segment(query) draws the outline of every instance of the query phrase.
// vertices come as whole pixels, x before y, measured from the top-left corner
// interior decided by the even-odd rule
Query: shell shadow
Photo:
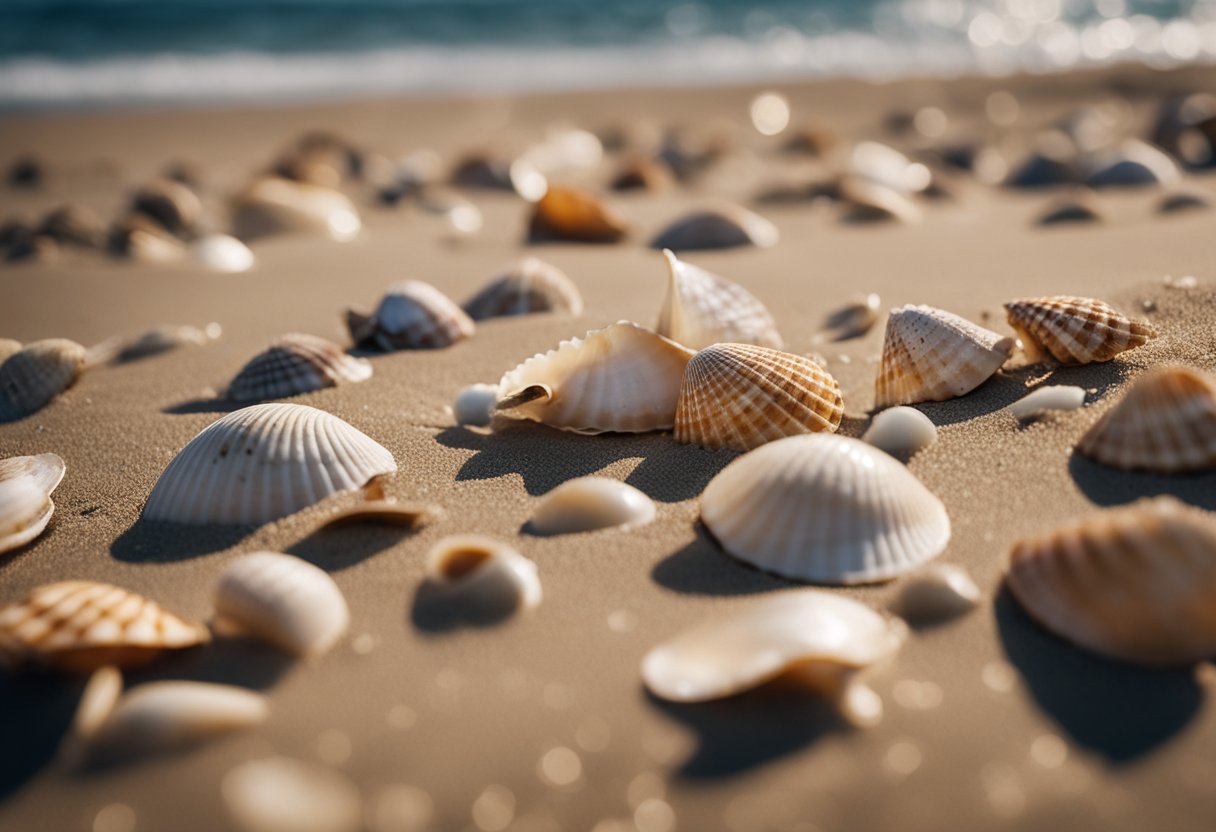
[[[122,561],[140,563],[165,563],[189,559],[228,549],[256,531],[256,526],[191,525],[145,520],[141,518],[119,536],[110,547],[111,556]]]
[[[0,804],[54,760],[62,740],[70,725],[85,683],[84,679],[69,681],[50,675],[0,676],[0,712],[6,714],[4,738],[11,752],[0,756]]]
[[[1199,711],[1204,693],[1190,670],[1145,669],[1100,658],[1068,643],[1045,631],[1025,614],[1006,587],[995,598],[994,612],[1001,643],[1010,661],[1018,668],[1036,702],[1074,741],[1117,765],[1130,763],[1147,754],[1180,732]]]
[[[373,524],[351,525],[337,527],[323,527],[315,530],[283,550],[305,560],[328,572],[344,570],[394,546],[417,533],[418,528]]]
[[[1129,503],[1144,497],[1171,495],[1182,501],[1207,510],[1216,510],[1216,473],[1168,476],[1142,472],[1129,472],[1107,467],[1091,460],[1074,450],[1069,459],[1069,472],[1077,486],[1094,503],[1101,506],[1115,506]]]
[[[504,624],[517,612],[517,608],[500,605],[481,605],[454,603],[450,596],[437,593],[428,583],[422,582],[416,591],[409,614],[410,622],[416,630],[425,634],[438,635],[464,629],[484,629]]]
[[[790,588],[797,584],[748,566],[732,558],[722,551],[702,524],[696,526],[696,539],[657,563],[651,571],[651,579],[659,585],[677,592],[687,594],[724,596],[749,595]]]

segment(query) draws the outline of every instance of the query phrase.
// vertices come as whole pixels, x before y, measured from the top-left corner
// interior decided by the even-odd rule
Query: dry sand
[[[0,829],[89,830],[103,805],[119,802],[134,808],[140,831],[227,829],[218,780],[235,763],[274,752],[335,763],[370,797],[389,784],[414,784],[433,798],[436,829],[475,828],[471,807],[488,785],[513,792],[516,829],[589,830],[604,818],[629,819],[649,799],[665,799],[682,830],[1210,829],[1216,815],[1214,672],[1149,672],[1107,663],[1063,644],[1033,626],[999,588],[1007,550],[1018,537],[1144,494],[1169,493],[1216,509],[1216,476],[1165,478],[1108,471],[1070,455],[1076,440],[1140,369],[1168,359],[1216,370],[1216,226],[1211,212],[1164,218],[1151,212],[1155,194],[1136,192],[1108,197],[1112,219],[1103,226],[1039,229],[1030,222],[1049,199],[965,185],[958,201],[932,205],[920,227],[844,226],[806,205],[765,208],[783,241],[774,249],[688,256],[691,261],[741,281],[772,308],[791,351],[818,351],[840,380],[850,416],[845,431],[859,433],[872,400],[881,325],[862,339],[824,344],[817,337],[823,317],[859,290],[880,292],[885,309],[905,302],[933,303],[1004,331],[1000,303],[1014,296],[1061,293],[1101,296],[1139,313],[1142,301],[1155,300],[1160,340],[1105,365],[1000,376],[963,399],[921,407],[939,425],[940,441],[909,466],[946,503],[955,532],[942,561],[964,565],[984,590],[985,602],[969,617],[915,634],[875,684],[888,706],[883,724],[866,732],[841,727],[815,698],[782,689],[703,706],[670,706],[646,696],[637,674],[645,650],[688,624],[790,585],[727,558],[697,527],[697,496],[711,476],[735,456],[675,444],[667,434],[594,438],[523,426],[490,436],[454,427],[446,406],[469,383],[494,380],[519,359],[622,317],[649,324],[658,311],[665,283],[661,260],[641,244],[652,231],[707,196],[755,189],[756,179],[735,176],[716,189],[617,201],[642,232],[624,246],[548,245],[536,252],[566,271],[583,291],[588,312],[577,320],[549,315],[485,322],[472,340],[441,350],[374,357],[375,378],[297,400],[338,414],[392,450],[402,469],[390,491],[400,497],[439,504],[446,518],[417,533],[356,527],[309,536],[309,512],[239,537],[207,531],[167,537],[136,524],[145,498],[169,459],[220,412],[198,402],[273,337],[292,330],[340,338],[338,311],[349,305],[370,306],[394,279],[425,279],[460,300],[522,253],[523,206],[509,196],[472,194],[485,213],[485,232],[459,244],[445,240],[442,224],[421,214],[368,207],[366,232],[355,243],[280,237],[257,245],[255,271],[223,276],[191,267],[81,260],[0,270],[0,337],[65,336],[88,343],[156,324],[220,322],[223,337],[204,347],[89,371],[70,391],[34,417],[0,427],[0,456],[55,451],[68,462],[51,528],[34,545],[0,560],[0,600],[7,603],[37,584],[71,577],[111,581],[148,595],[194,620],[207,616],[211,583],[235,554],[262,547],[290,551],[329,570],[345,593],[354,615],[350,639],[315,663],[291,663],[255,646],[225,642],[130,674],[129,684],[169,677],[236,683],[267,691],[273,715],[263,728],[187,752],[87,772],[64,771],[50,760],[82,686],[64,678],[6,678],[0,681]],[[370,101],[337,105],[198,112],[19,117],[0,130],[0,161],[36,148],[58,171],[44,191],[3,194],[6,210],[37,211],[66,198],[113,212],[125,191],[175,158],[195,159],[208,172],[213,203],[281,145],[309,126],[334,127],[387,152],[520,141],[553,121],[594,126],[632,113],[671,120],[742,120],[752,89],[616,92],[497,101]],[[412,618],[424,553],[440,536],[476,531],[512,542],[538,564],[546,598],[535,614],[492,628],[439,632]],[[660,503],[658,521],[642,529],[534,539],[520,533],[538,496],[572,476],[601,473],[636,485]],[[989,82],[908,83],[879,88],[848,82],[806,85],[788,91],[796,113],[813,114],[855,135],[873,134],[891,105],[924,101],[961,114],[960,131],[975,129]],[[1212,87],[1216,74],[1163,77],[1130,70],[1006,83],[1023,101],[1023,126],[1043,123],[1079,101],[1125,93],[1145,118],[1153,93],[1179,85]],[[1002,408],[1041,381],[1091,388],[1089,407],[1022,428]],[[582,760],[575,786],[552,788],[537,766],[547,750],[571,748]],[[883,608],[900,584],[839,591]],[[638,817],[644,830],[668,828],[658,803],[647,803]],[[1198,275],[1198,288],[1165,288],[1164,276]],[[1216,180],[1192,176],[1190,186],[1216,197]]]

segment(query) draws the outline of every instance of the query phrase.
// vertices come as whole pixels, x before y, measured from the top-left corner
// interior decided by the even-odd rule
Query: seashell
[[[245,244],[236,238],[225,234],[210,234],[197,241],[193,247],[194,258],[208,269],[223,273],[242,273],[251,269],[255,261],[253,253]]]
[[[67,204],[53,210],[44,217],[39,228],[39,233],[51,238],[60,244],[88,249],[104,249],[106,238],[106,229],[101,219],[92,211],[82,205],[74,204]]]
[[[70,387],[77,379],[85,366],[88,354],[84,347],[67,339],[56,338],[37,341],[27,344],[18,352],[10,356],[0,364],[0,422],[19,419],[31,415],[46,406],[59,394]]]
[[[776,245],[779,235],[777,228],[769,220],[740,206],[727,205],[719,208],[694,212],[681,217],[670,224],[651,241],[650,247],[656,249],[669,249],[676,251],[719,249],[747,246],[770,247]]]
[[[847,163],[849,177],[867,180],[884,188],[903,194],[919,192],[928,187],[931,177],[928,169],[924,164],[912,162],[906,155],[891,147],[874,141],[863,141],[854,146],[850,152]]]
[[[969,574],[961,567],[949,564],[932,565],[922,572],[910,578],[900,595],[896,607],[899,614],[907,620],[914,623],[932,624],[962,616],[976,607],[982,599],[982,593]]]
[[[774,440],[805,433],[836,430],[843,415],[843,401],[837,381],[813,360],[767,348],[741,344],[716,344],[697,353],[689,362],[685,371],[676,413],[674,437],[677,442],[695,444],[711,449],[724,448],[747,451]]]
[[[172,235],[158,224],[141,214],[136,213],[128,216],[121,221],[111,230],[107,246],[114,255],[145,263],[165,263],[179,261],[184,255],[185,249],[181,241]]]
[[[662,252],[668,267],[668,288],[656,329],[658,333],[694,350],[725,342],[752,344],[780,349],[783,343],[771,314],[758,299],[741,286],[698,267],[680,260],[668,249]]]
[[[479,152],[470,154],[457,162],[449,176],[449,183],[460,187],[480,189],[511,190],[512,185],[509,173],[510,163],[506,160]]]
[[[1173,184],[1181,178],[1175,162],[1160,150],[1142,141],[1130,139],[1116,147],[1092,153],[1081,158],[1081,167],[1085,184],[1094,188],[1140,186]]]
[[[427,607],[436,607],[446,615],[481,622],[497,621],[518,612],[533,609],[541,602],[542,592],[535,564],[508,546],[490,538],[478,535],[457,535],[440,540],[429,552],[427,558],[427,577],[419,592],[419,605]]]
[[[220,337],[223,328],[217,323],[213,322],[203,327],[167,325],[155,327],[119,347],[115,357],[117,362],[126,362],[146,358],[184,346],[202,346]]]
[[[1216,522],[1209,513],[1185,505],[1171,497],[1163,496],[1093,513],[1042,536],[1020,541],[1012,547],[1006,580],[1013,595],[1034,620],[1052,632],[1084,648],[1114,659],[1150,665],[1187,665],[1216,656],[1216,624],[1212,600],[1216,594]]]
[[[372,366],[368,360],[347,355],[337,345],[317,336],[293,333],[284,336],[267,349],[254,357],[240,370],[227,389],[226,398],[232,401],[245,402],[289,397],[345,383],[355,383],[367,380],[373,374]]]
[[[930,306],[910,305],[892,310],[888,319],[880,368],[876,386],[876,407],[883,408],[893,405],[945,400],[964,395],[979,386],[996,372],[1008,358],[1013,348],[1013,341],[956,315]]]
[[[1049,355],[1062,364],[1084,364],[1109,360],[1119,353],[1141,346],[1157,334],[1149,323],[1131,320],[1101,300],[1067,296],[1057,296],[1013,301],[1005,304],[1008,322],[1018,335],[1029,361],[1042,361]]]
[[[1036,219],[1036,224],[1040,226],[1049,226],[1062,224],[1089,223],[1101,222],[1105,220],[1105,214],[1100,205],[1091,197],[1082,195],[1057,201],[1050,206],[1045,212]]]
[[[31,591],[24,600],[0,610],[0,664],[47,666],[71,672],[90,672],[108,664],[128,668],[144,665],[167,651],[192,647],[210,641],[210,635],[204,627],[187,623],[148,599],[123,589],[103,583],[73,580],[42,585]]]
[[[1216,469],[1216,384],[1211,377],[1192,369],[1179,366],[1155,367],[1136,380],[1120,401],[1104,413],[1077,444],[1080,452],[1107,466],[1128,470],[1142,470],[1165,474],[1191,473]]]
[[[1206,210],[1211,208],[1212,204],[1208,198],[1200,194],[1187,192],[1177,192],[1163,197],[1158,203],[1156,209],[1158,213],[1167,214]]]
[[[235,632],[256,637],[290,654],[301,657],[317,656],[327,652],[349,628],[349,611],[342,592],[326,572],[310,563],[294,556],[272,552],[260,551],[242,556],[230,564],[220,577],[214,596],[215,613],[224,632]]]
[[[729,554],[758,568],[800,581],[842,585],[883,581],[915,568],[942,553],[950,537],[950,522],[942,503],[897,460],[859,440],[822,433],[776,440],[733,461],[710,481],[702,496],[701,517],[704,524]]]
[[[1213,164],[1212,149],[1197,128],[1206,121],[1216,117],[1216,96],[1205,93],[1192,93],[1169,97],[1164,101],[1158,113],[1151,137],[1152,142],[1182,160],[1187,166],[1200,167]]]
[[[564,430],[590,434],[609,432],[643,432],[673,427],[683,371],[693,353],[674,342],[630,322],[621,322],[560,343],[556,349],[532,357],[504,375],[499,384],[497,410],[513,417],[532,420]]]
[[[394,473],[398,468],[390,452],[340,418],[311,407],[285,403],[257,404],[228,414],[201,431],[166,467],[148,499],[143,512],[144,520],[196,524],[263,524],[284,517],[335,494],[360,489],[375,477]]]
[[[484,427],[491,424],[498,397],[498,386],[489,384],[474,384],[463,389],[458,395],[453,407],[453,412],[458,425]]]
[[[554,312],[577,316],[583,313],[583,300],[576,286],[561,270],[534,257],[528,257],[515,264],[512,268],[494,280],[463,305],[464,310],[475,322],[490,318],[523,315],[541,312]]]
[[[1048,411],[1068,411],[1080,408],[1084,403],[1086,393],[1083,388],[1064,385],[1055,385],[1039,388],[1010,405],[1007,409],[1019,422],[1032,421]]]
[[[265,721],[269,712],[268,699],[261,694],[231,685],[186,681],[161,681],[144,684],[126,693],[96,732],[91,743],[94,753],[110,757],[132,756],[190,746],[210,738],[251,728]]]
[[[21,456],[0,460],[0,554],[22,547],[37,538],[48,525],[55,508],[51,495],[63,478],[66,468],[63,460],[57,454],[47,453],[34,456]]]
[[[93,672],[86,683],[69,729],[61,745],[60,757],[71,767],[80,763],[87,753],[88,746],[98,734],[118,703],[123,692],[123,679],[120,671],[112,666],[104,666]]]
[[[614,243],[619,241],[629,232],[628,224],[606,203],[592,193],[571,187],[551,186],[535,203],[529,226],[528,241],[533,242],[549,240],[560,240],[591,243]]]
[[[264,177],[255,181],[234,203],[233,222],[238,237],[247,239],[285,232],[307,232],[320,233],[340,242],[352,240],[360,233],[362,223],[355,205],[341,192],[320,186],[297,182],[277,177]]]
[[[919,223],[923,217],[921,209],[902,192],[876,181],[855,177],[843,177],[838,184],[838,197],[847,209],[843,218],[849,222],[865,222],[894,220],[908,224]]]
[[[912,455],[934,444],[937,439],[937,431],[932,421],[924,414],[913,408],[905,406],[897,406],[882,411],[876,415],[862,437],[862,440],[897,458]]]
[[[528,530],[535,534],[554,535],[591,531],[606,528],[633,529],[651,522],[656,516],[656,505],[645,493],[623,482],[599,476],[588,476],[570,480],[553,489],[542,498],[528,525]]]
[[[132,198],[131,211],[149,218],[170,235],[180,238],[189,238],[197,232],[203,217],[202,202],[192,189],[182,183],[167,179],[156,179],[140,188]]]
[[[405,349],[436,348],[446,347],[473,334],[475,325],[465,312],[435,287],[421,281],[410,280],[398,283],[390,287],[374,313],[369,318],[348,312],[347,321],[352,340],[361,347],[386,351]]]
[[[851,302],[832,313],[825,323],[826,327],[836,331],[836,340],[842,340],[861,336],[868,332],[877,322],[881,305],[881,297],[873,292],[858,296]]]
[[[241,832],[357,832],[363,828],[363,802],[358,787],[343,774],[333,769],[285,757],[275,756],[240,763],[226,773],[221,782],[221,794],[229,815]],[[407,824],[402,830],[415,828]]]
[[[641,190],[651,192],[659,192],[669,190],[676,181],[669,165],[662,159],[646,156],[628,159],[614,177],[610,186],[613,191]]]

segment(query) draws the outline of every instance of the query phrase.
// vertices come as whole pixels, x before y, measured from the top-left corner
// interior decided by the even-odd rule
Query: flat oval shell
[[[657,332],[691,349],[702,349],[714,344],[730,342],[756,345],[780,349],[783,343],[772,316],[762,303],[743,287],[691,264],[681,261],[669,250],[663,250],[668,269],[668,288],[656,328]]]
[[[320,337],[297,333],[284,336],[266,350],[254,357],[240,370],[227,389],[226,397],[232,401],[245,402],[284,398],[346,383],[355,383],[367,380],[373,372],[371,363],[364,359],[348,355],[338,346]]]
[[[1078,409],[1084,404],[1086,393],[1083,388],[1065,385],[1053,385],[1039,388],[1007,407],[1009,411],[1019,422],[1026,422],[1037,418],[1048,411],[1066,411]]]
[[[352,338],[357,345],[367,348],[388,351],[404,349],[442,348],[471,336],[476,328],[473,320],[449,298],[433,286],[421,281],[410,280],[394,284],[386,293],[375,312],[370,317],[348,316],[348,324]]]
[[[911,455],[934,444],[937,439],[937,429],[928,417],[916,409],[905,406],[897,406],[882,411],[876,415],[862,437],[864,441],[893,456]]]
[[[491,621],[534,608],[541,602],[542,590],[535,564],[505,544],[481,535],[455,535],[440,540],[429,552],[427,558],[427,578],[420,591],[425,603],[444,605],[450,614],[478,621]]]
[[[777,227],[760,215],[739,206],[731,206],[696,212],[684,216],[671,223],[652,240],[650,247],[656,249],[669,249],[676,252],[753,246],[765,248],[775,246],[780,236]]]
[[[577,288],[566,274],[559,269],[534,257],[527,257],[494,280],[464,304],[464,310],[475,322],[491,318],[549,312],[578,316],[583,313],[583,300]]]
[[[47,526],[54,512],[54,504],[51,495],[67,471],[63,461],[57,454],[49,453],[33,456],[16,457],[0,460],[0,554],[19,548],[37,538]]]
[[[644,493],[626,483],[604,477],[588,476],[567,481],[543,496],[529,523],[529,530],[536,534],[551,535],[582,532],[606,528],[632,529],[650,522],[657,516],[654,502]]]
[[[1012,301],[1005,304],[1009,324],[1018,334],[1028,358],[1033,361],[1043,360],[1049,355],[1063,364],[1084,364],[1109,360],[1119,353],[1140,346],[1157,335],[1152,326],[1147,323],[1131,320],[1101,300],[1069,296],[1056,296]]]
[[[84,368],[88,357],[87,349],[71,340],[55,338],[28,343],[19,351],[6,358],[0,366],[0,421],[20,419],[37,412],[74,383]]]
[[[92,746],[106,754],[134,755],[188,746],[216,736],[250,728],[264,722],[269,713],[268,700],[261,694],[236,686],[188,681],[161,681],[144,684],[125,694],[96,733]]]

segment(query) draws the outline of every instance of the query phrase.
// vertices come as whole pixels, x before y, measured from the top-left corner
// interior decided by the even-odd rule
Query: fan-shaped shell
[[[771,314],[759,300],[741,286],[698,267],[680,260],[669,250],[663,250],[668,269],[668,288],[656,328],[658,333],[694,350],[725,342],[752,344],[780,349],[783,343]]]
[[[1090,514],[1042,536],[1018,542],[1011,551],[1007,582],[1015,597],[1035,620],[1056,634],[1083,647],[1112,658],[1146,664],[1187,664],[1216,656],[1216,519],[1206,512],[1186,506],[1171,497],[1160,497]]]
[[[446,616],[484,622],[499,620],[516,612],[532,609],[541,602],[542,591],[535,564],[508,546],[493,539],[479,535],[459,535],[444,538],[433,547],[427,556],[427,577],[419,592],[419,604],[438,608]]]
[[[1216,469],[1216,382],[1204,374],[1190,368],[1174,366],[1151,369],[1134,383],[1122,399],[1105,413],[1083,437],[1077,447],[1080,452],[1108,466],[1130,470],[1143,470],[1166,474],[1189,473]]]
[[[49,453],[33,456],[16,457],[0,460],[0,554],[25,545],[38,537],[47,526],[55,509],[50,496],[64,476],[66,467],[59,455]]]
[[[124,694],[92,739],[93,752],[108,755],[136,755],[192,745],[212,737],[252,727],[265,721],[269,712],[268,700],[264,695],[236,686],[188,681],[160,681],[142,685]]]
[[[89,672],[110,664],[127,668],[143,665],[169,650],[188,648],[209,641],[210,636],[204,627],[187,623],[144,597],[112,585],[87,581],[66,581],[36,587],[24,600],[0,610],[0,663],[49,666],[73,672]]]
[[[235,201],[233,223],[238,237],[247,239],[277,233],[303,231],[320,233],[338,241],[349,241],[357,236],[363,226],[358,212],[351,200],[342,193],[326,187],[275,177],[265,177],[257,180]]]
[[[252,359],[242,368],[228,387],[227,398],[233,401],[245,402],[289,397],[344,383],[356,383],[371,378],[372,366],[367,360],[347,355],[335,344],[317,336],[293,333],[280,338],[275,344]]]
[[[714,209],[693,212],[674,221],[652,240],[650,247],[656,249],[669,249],[675,251],[718,249],[747,246],[772,247],[777,243],[779,236],[776,226],[762,216],[739,206],[730,205]]]
[[[637,432],[666,429],[673,425],[683,372],[693,352],[633,323],[622,322],[561,343],[556,349],[534,356],[504,375],[499,384],[498,409],[505,414],[580,433]]]
[[[893,405],[945,400],[966,394],[991,377],[1008,358],[1013,347],[1013,341],[953,314],[933,307],[909,305],[892,310],[888,319],[882,356],[876,387],[876,407],[883,408]]]
[[[1131,139],[1114,148],[1099,151],[1081,158],[1085,184],[1094,188],[1107,187],[1159,185],[1174,183],[1181,178],[1177,166],[1171,158],[1160,150],[1142,141]]]
[[[678,442],[745,451],[784,437],[819,431],[833,431],[839,426],[843,413],[843,401],[838,383],[830,374],[811,359],[763,347],[741,344],[716,344],[697,353],[689,362],[685,371],[676,413],[674,439]]]
[[[378,476],[394,473],[398,469],[390,452],[340,418],[311,407],[282,403],[254,405],[228,414],[200,432],[167,466],[149,497],[142,516],[147,520],[197,524],[262,524],[284,517],[337,493],[357,490]]]
[[[632,529],[650,522],[656,517],[656,508],[653,501],[643,492],[625,483],[605,477],[589,476],[574,479],[563,483],[542,497],[528,525],[528,530],[535,534],[552,535],[582,532],[606,528]]]
[[[882,581],[911,570],[942,553],[950,537],[950,523],[942,503],[897,460],[859,440],[827,434],[815,434],[782,439],[763,446],[732,462],[710,481],[702,497],[701,520],[729,554],[761,569],[801,581],[830,584],[850,584]]]
[[[583,300],[577,288],[565,273],[559,269],[534,257],[527,257],[494,280],[464,304],[464,311],[475,321],[498,317],[511,316],[542,312],[554,312],[581,316],[583,309]]]
[[[87,361],[87,349],[68,339],[53,338],[28,343],[18,352],[10,356],[0,364],[0,421],[20,419],[36,412],[50,403],[53,398],[71,386],[79,376]]]
[[[1009,324],[1017,332],[1028,358],[1033,361],[1042,360],[1049,355],[1064,364],[1084,364],[1109,360],[1119,353],[1141,346],[1157,334],[1152,326],[1146,323],[1132,320],[1101,300],[1068,296],[1056,296],[1012,301],[1005,304]]]
[[[560,240],[593,243],[614,243],[620,241],[628,232],[629,226],[607,203],[592,193],[575,188],[560,186],[550,186],[534,206],[529,228],[529,241]]]
[[[470,317],[445,295],[433,286],[421,281],[410,280],[395,284],[388,290],[374,313],[369,317],[348,314],[348,325],[352,339],[356,344],[365,348],[389,351],[404,349],[439,348],[448,346],[473,334],[475,325]]]

